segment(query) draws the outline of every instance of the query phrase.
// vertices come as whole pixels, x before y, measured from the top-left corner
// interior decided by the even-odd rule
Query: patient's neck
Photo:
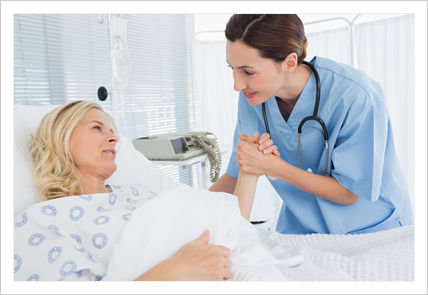
[[[82,194],[89,194],[104,193],[108,192],[107,188],[105,186],[104,182],[105,178],[100,176],[87,174],[88,173],[83,173],[78,169],[76,169],[76,173],[80,181],[81,186],[82,190]]]
[[[104,193],[109,192],[106,187],[105,188],[104,182],[100,183],[95,183],[97,184],[91,183],[86,183],[83,181],[81,181],[82,193],[83,194],[89,194]]]

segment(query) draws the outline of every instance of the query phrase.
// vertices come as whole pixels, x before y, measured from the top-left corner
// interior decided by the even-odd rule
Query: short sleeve
[[[236,164],[237,162],[236,156],[237,150],[237,142],[239,139],[238,133],[240,129],[240,120],[238,115],[237,125],[236,123],[236,125],[233,140],[233,147],[228,166],[226,172],[229,176],[236,178],[238,178],[239,173],[239,169]]]
[[[380,191],[388,133],[388,128],[390,128],[389,118],[385,104],[379,97],[370,97],[366,94],[363,96],[359,97],[353,101],[349,108],[338,135],[336,143],[332,153],[332,166],[331,175],[343,186],[360,197],[373,202],[378,199]]]
[[[236,156],[237,150],[237,143],[239,139],[238,133],[240,132],[248,136],[253,134],[259,130],[259,124],[256,109],[259,109],[248,104],[247,100],[241,91],[239,94],[238,111],[238,116],[233,139],[233,147],[228,166],[226,172],[231,177],[237,178],[239,174],[239,169],[236,164],[237,162]]]

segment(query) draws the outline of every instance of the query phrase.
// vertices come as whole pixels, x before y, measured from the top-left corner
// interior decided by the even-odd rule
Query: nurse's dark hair
[[[234,14],[229,20],[226,27],[225,32],[227,40],[234,42],[238,40],[249,46],[258,50],[261,57],[273,59],[276,62],[281,62],[291,53],[295,52],[298,58],[298,63],[300,63],[306,58],[307,40],[304,31],[304,27],[302,22],[296,14]]]

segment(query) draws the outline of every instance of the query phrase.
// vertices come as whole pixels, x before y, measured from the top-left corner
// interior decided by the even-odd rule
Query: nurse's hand
[[[248,137],[247,141],[239,140],[237,143],[237,151],[236,156],[237,162],[237,166],[242,172],[259,176],[264,174],[268,174],[273,162],[279,158],[273,154],[265,154],[261,152],[258,148],[259,145],[256,142],[258,138],[258,131],[256,133]]]
[[[238,135],[241,140],[249,142],[249,140],[253,143],[257,142],[259,144],[258,149],[265,154],[271,154],[275,155],[279,157],[280,155],[277,145],[273,145],[273,141],[270,137],[269,133],[264,133],[259,137],[261,138],[253,137],[247,136],[239,132]]]

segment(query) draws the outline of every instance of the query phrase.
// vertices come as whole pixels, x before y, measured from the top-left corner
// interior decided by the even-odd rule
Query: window
[[[29,104],[33,105],[48,104],[61,104],[67,101],[80,99],[93,101],[97,100],[97,90],[99,86],[104,85],[109,89],[111,81],[109,52],[108,35],[108,27],[98,24],[96,15],[58,15],[16,14],[14,21],[15,44],[14,77],[15,104]],[[110,103],[104,102],[103,107],[110,108]]]

